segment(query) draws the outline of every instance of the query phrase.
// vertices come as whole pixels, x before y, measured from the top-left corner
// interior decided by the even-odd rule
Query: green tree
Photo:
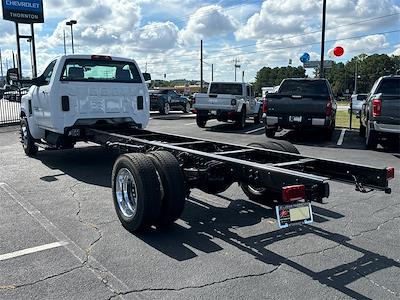
[[[274,67],[276,68],[265,67],[261,68],[257,73],[255,82],[254,83],[254,88],[256,92],[261,92],[261,87],[274,86],[279,85],[283,79],[288,78],[306,78],[305,70],[302,66],[298,67],[286,66],[288,67]]]

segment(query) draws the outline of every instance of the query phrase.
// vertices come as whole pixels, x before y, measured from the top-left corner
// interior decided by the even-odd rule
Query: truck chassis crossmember
[[[348,183],[354,183],[358,187],[382,190],[388,193],[392,192],[388,186],[387,168],[378,168],[324,159],[303,156],[298,154],[227,143],[222,143],[200,139],[162,133],[133,128],[127,129],[117,129],[87,129],[86,135],[95,143],[119,148],[127,152],[141,152],[145,153],[156,150],[165,150],[174,154],[184,171],[189,188],[197,187],[207,192],[214,193],[221,192],[235,182],[244,183],[259,187],[264,187],[271,191],[280,192],[283,187],[301,184],[305,186],[306,200],[322,202],[323,197],[329,197],[329,190],[328,179]],[[212,180],[216,181],[217,188],[206,187]],[[204,182],[207,178],[209,182]]]

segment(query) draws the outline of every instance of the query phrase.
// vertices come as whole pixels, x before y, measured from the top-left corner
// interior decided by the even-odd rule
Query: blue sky
[[[234,80],[234,60],[238,59],[241,66],[237,74],[245,71],[245,81],[253,81],[257,71],[265,66],[286,66],[291,58],[293,66],[301,65],[299,58],[303,52],[308,52],[313,60],[319,60],[322,0],[284,0],[250,1],[230,0],[201,2],[190,0],[160,0],[156,2],[148,0],[44,0],[45,23],[35,25],[39,70],[43,70],[48,60],[63,53],[63,31],[66,30],[67,52],[71,52],[69,27],[65,27],[65,20],[75,19],[79,22],[74,27],[75,53],[91,53],[130,57],[136,59],[144,71],[146,65],[153,78],[177,79],[199,79],[199,61],[200,39],[204,44],[204,72],[205,80],[210,80],[212,63],[214,66],[214,80]],[[338,45],[345,49],[345,54],[335,61],[346,61],[356,55],[363,53],[381,53],[400,55],[400,0],[337,0],[327,2],[326,50]],[[0,20],[0,45],[3,55],[3,66],[7,61],[10,66],[12,52],[16,47],[14,23]],[[22,55],[24,75],[30,75],[29,45],[26,41],[22,41],[23,51]],[[27,26],[21,25],[22,32],[26,32]]]

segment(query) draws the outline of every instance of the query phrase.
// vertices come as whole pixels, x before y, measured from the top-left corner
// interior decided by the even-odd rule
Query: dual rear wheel
[[[281,195],[275,191],[272,190],[265,187],[259,187],[252,185],[244,183],[240,183],[241,188],[248,198],[253,201],[259,203],[273,206],[280,201]],[[291,153],[300,154],[297,148],[292,144],[290,142],[278,140],[270,140],[260,143],[252,143],[248,145],[257,148],[273,150]]]
[[[124,227],[131,232],[135,232],[146,229],[153,225],[159,228],[165,227],[171,224],[179,218],[182,212],[184,207],[186,191],[183,172],[177,160],[170,152],[162,151],[155,151],[147,154],[137,153],[132,153],[121,155],[115,162],[112,173],[112,189],[114,205],[119,219]]]

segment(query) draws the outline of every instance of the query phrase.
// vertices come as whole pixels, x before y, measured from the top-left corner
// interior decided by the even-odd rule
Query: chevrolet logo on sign
[[[44,23],[43,10],[43,4],[42,0],[2,0],[3,15],[3,19],[11,21],[18,23]]]

